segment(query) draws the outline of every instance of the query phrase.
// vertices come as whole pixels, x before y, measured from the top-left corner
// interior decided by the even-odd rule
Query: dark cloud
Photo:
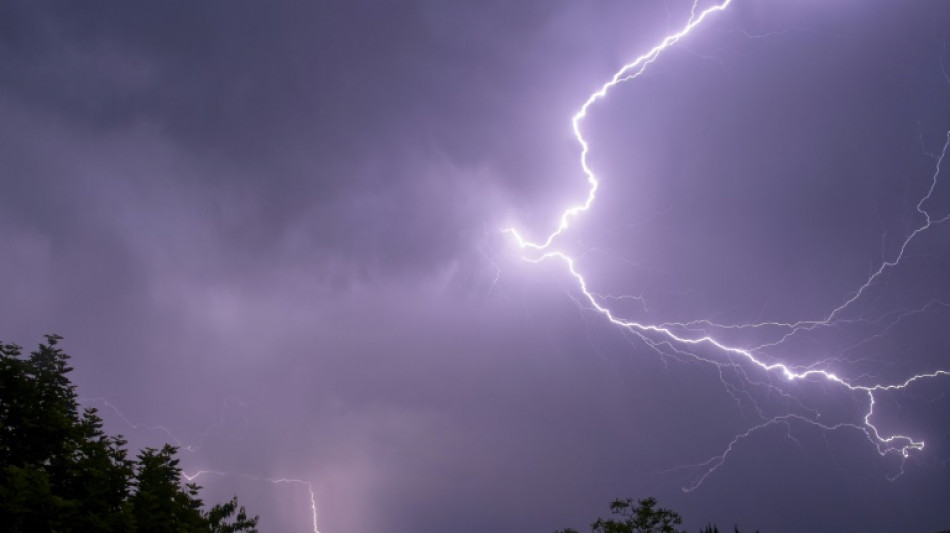
[[[816,380],[784,385],[773,375],[695,363],[670,345],[653,345],[613,327],[586,308],[559,263],[523,263],[499,228],[515,223],[537,237],[585,190],[569,119],[589,92],[688,18],[688,3],[668,2],[375,2],[5,2],[0,16],[0,338],[29,346],[47,332],[61,332],[76,364],[80,394],[103,409],[111,430],[127,434],[136,446],[179,438],[188,469],[230,470],[253,476],[312,480],[324,532],[539,531],[585,525],[615,496],[652,496],[684,514],[692,531],[708,520],[763,531],[933,531],[948,527],[945,380],[880,396],[875,417],[886,431],[920,435],[928,446],[902,465],[892,454],[882,458],[860,430],[823,431],[805,423],[776,423],[743,440],[697,492],[683,493],[705,462],[763,417],[812,410],[829,420],[856,420],[865,399]],[[819,319],[854,292],[923,220],[914,208],[929,186],[950,122],[950,14],[947,2],[736,2],[663,57],[642,78],[617,88],[584,122],[593,168],[604,177],[597,203],[562,240],[600,294],[639,297],[611,301],[622,314],[659,322],[707,319],[724,323]],[[893,381],[946,364],[947,228],[941,224],[915,238],[900,268],[888,270],[833,328],[817,328],[761,352],[767,360],[827,365],[851,379]],[[308,530],[306,489],[226,476],[201,478],[210,501],[239,493],[268,531]],[[774,340],[775,331],[720,330],[723,339],[746,346]],[[926,208],[938,218],[949,201],[945,168]],[[131,428],[97,397],[104,397],[130,420],[167,429]],[[698,347],[697,354],[720,361],[724,354]]]

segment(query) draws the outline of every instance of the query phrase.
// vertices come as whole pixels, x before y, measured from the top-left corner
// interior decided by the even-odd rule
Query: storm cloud
[[[312,482],[323,533],[541,531],[588,524],[613,497],[653,497],[684,515],[690,531],[710,522],[760,531],[935,531],[950,526],[946,378],[882,397],[877,413],[886,431],[912,434],[928,444],[905,461],[879,452],[860,430],[825,431],[808,423],[778,423],[740,441],[724,463],[694,491],[683,492],[702,470],[689,468],[722,453],[735,436],[775,414],[801,409],[835,420],[860,421],[862,400],[818,381],[788,385],[750,368],[728,372],[684,355],[684,347],[626,333],[587,308],[562,264],[525,262],[503,228],[515,225],[536,239],[550,232],[562,210],[587,194],[570,117],[603,81],[689,19],[691,2],[551,1],[87,2],[12,0],[0,4],[0,336],[29,348],[46,332],[64,335],[80,396],[136,447],[176,440],[187,472],[205,469],[235,473],[198,478],[210,502],[238,495],[267,531],[308,531],[310,524],[308,493],[301,484],[272,485],[260,478],[293,478]],[[852,295],[922,222],[916,205],[931,185],[950,122],[950,4],[942,1],[775,2],[737,0],[663,55],[642,77],[614,88],[582,123],[602,186],[593,209],[577,218],[558,244],[573,253],[596,293],[611,297],[617,312],[655,323],[791,322],[821,318]],[[770,360],[831,369],[860,383],[899,382],[914,374],[949,368],[950,226],[938,224],[914,238],[898,268],[889,269],[832,327],[810,330],[762,352]],[[947,164],[924,208],[937,220],[950,213]],[[759,347],[782,333],[722,329],[729,342]]]

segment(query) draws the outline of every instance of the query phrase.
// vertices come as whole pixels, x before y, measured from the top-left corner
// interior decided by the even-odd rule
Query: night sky
[[[185,471],[214,470],[197,478],[212,503],[237,495],[268,531],[311,532],[310,482],[322,533],[548,532],[563,527],[585,528],[614,498],[655,496],[694,532],[708,522],[762,533],[847,531],[932,533],[950,524],[950,374],[874,392],[874,413],[865,425],[871,388],[950,368],[950,220],[950,154],[941,169],[950,127],[950,2],[943,0],[737,0],[704,19],[637,77],[617,85],[590,107],[581,127],[600,186],[590,209],[577,215],[547,250],[565,255],[534,262],[542,253],[521,249],[508,227],[537,242],[548,238],[565,209],[583,202],[589,192],[570,118],[616,72],[689,23],[693,4],[686,0],[165,1],[161,2],[2,0],[0,15],[0,339],[31,348],[47,333],[62,334],[83,404],[100,409],[109,431],[126,435],[134,447],[180,444]],[[587,285],[586,294],[561,257],[571,257]],[[613,325],[594,302],[616,318],[642,327]],[[811,375],[789,382],[785,369]],[[700,0],[693,15],[717,4]]]

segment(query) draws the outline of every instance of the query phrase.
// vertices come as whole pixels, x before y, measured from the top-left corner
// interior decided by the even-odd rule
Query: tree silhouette
[[[709,524],[699,531],[701,533],[719,533],[718,527],[711,524]],[[740,533],[738,528],[736,525],[734,528],[734,533]],[[758,531],[755,532],[758,533]]]
[[[631,498],[614,500],[610,505],[611,513],[615,518],[603,519],[597,519],[591,526],[592,533],[687,533],[676,528],[682,521],[680,515],[674,511],[656,506],[657,500],[651,497],[636,501],[636,506]],[[700,530],[700,533],[719,533],[718,526],[709,524]],[[579,533],[569,528],[556,531],[555,533]],[[739,533],[737,525],[733,533]]]
[[[205,516],[209,523],[210,529],[213,533],[235,533],[243,531],[253,531],[259,518],[256,517],[248,518],[244,507],[238,505],[237,497],[233,497],[229,502],[222,504],[218,504],[212,507]]]
[[[12,533],[42,531],[177,533],[206,532],[223,533],[256,532],[257,517],[248,518],[244,508],[238,506],[236,498],[203,512],[197,484],[183,485],[175,447],[166,445],[160,450],[144,449],[134,461],[129,459],[124,438],[106,434],[102,429],[102,420],[94,408],[80,411],[74,386],[69,379],[69,356],[57,347],[61,337],[48,335],[45,343],[24,359],[18,345],[0,343],[0,522],[4,531]]]
[[[680,530],[675,527],[682,522],[681,517],[675,512],[668,509],[655,507],[658,501],[654,498],[650,497],[638,501],[636,506],[631,498],[614,500],[610,505],[611,514],[616,518],[598,519],[591,526],[593,533],[685,533],[685,530]],[[573,529],[564,529],[555,533],[579,533]]]
[[[137,470],[134,483],[137,489],[131,497],[132,513],[139,533],[189,533],[207,530],[201,511],[202,502],[197,496],[199,488],[193,484],[182,485],[179,461],[175,456],[175,448],[166,444],[160,451],[148,447],[138,455]]]

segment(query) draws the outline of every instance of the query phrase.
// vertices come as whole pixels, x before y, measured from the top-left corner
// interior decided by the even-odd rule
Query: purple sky
[[[922,380],[898,391],[878,391],[873,422],[883,435],[908,435],[927,444],[903,461],[897,452],[881,455],[862,424],[868,395],[818,377],[789,382],[734,353],[614,326],[593,309],[561,261],[528,262],[504,227],[543,241],[559,216],[587,194],[570,117],[620,68],[687,23],[691,1],[156,2],[11,0],[0,4],[0,339],[30,347],[53,331],[64,336],[81,396],[137,447],[176,439],[186,467],[233,473],[198,477],[207,500],[222,501],[236,492],[269,532],[312,530],[307,487],[260,480],[294,478],[312,482],[322,533],[548,532],[561,527],[585,527],[613,498],[653,496],[680,513],[691,532],[710,522],[764,532],[922,531],[950,528],[950,376]],[[624,320],[669,326],[680,337],[710,336],[761,361],[815,369],[844,378],[853,387],[900,384],[911,376],[950,368],[950,223],[936,224],[908,239],[926,218],[916,208],[928,194],[950,129],[950,2],[943,0],[736,0],[591,108],[583,126],[591,166],[602,181],[592,209],[574,219],[555,244],[573,257],[598,301]],[[950,159],[921,208],[934,222],[950,215]],[[823,320],[890,261],[859,297],[826,322],[800,327],[713,327]],[[727,451],[737,435],[767,424],[735,442],[721,466],[706,463]]]

